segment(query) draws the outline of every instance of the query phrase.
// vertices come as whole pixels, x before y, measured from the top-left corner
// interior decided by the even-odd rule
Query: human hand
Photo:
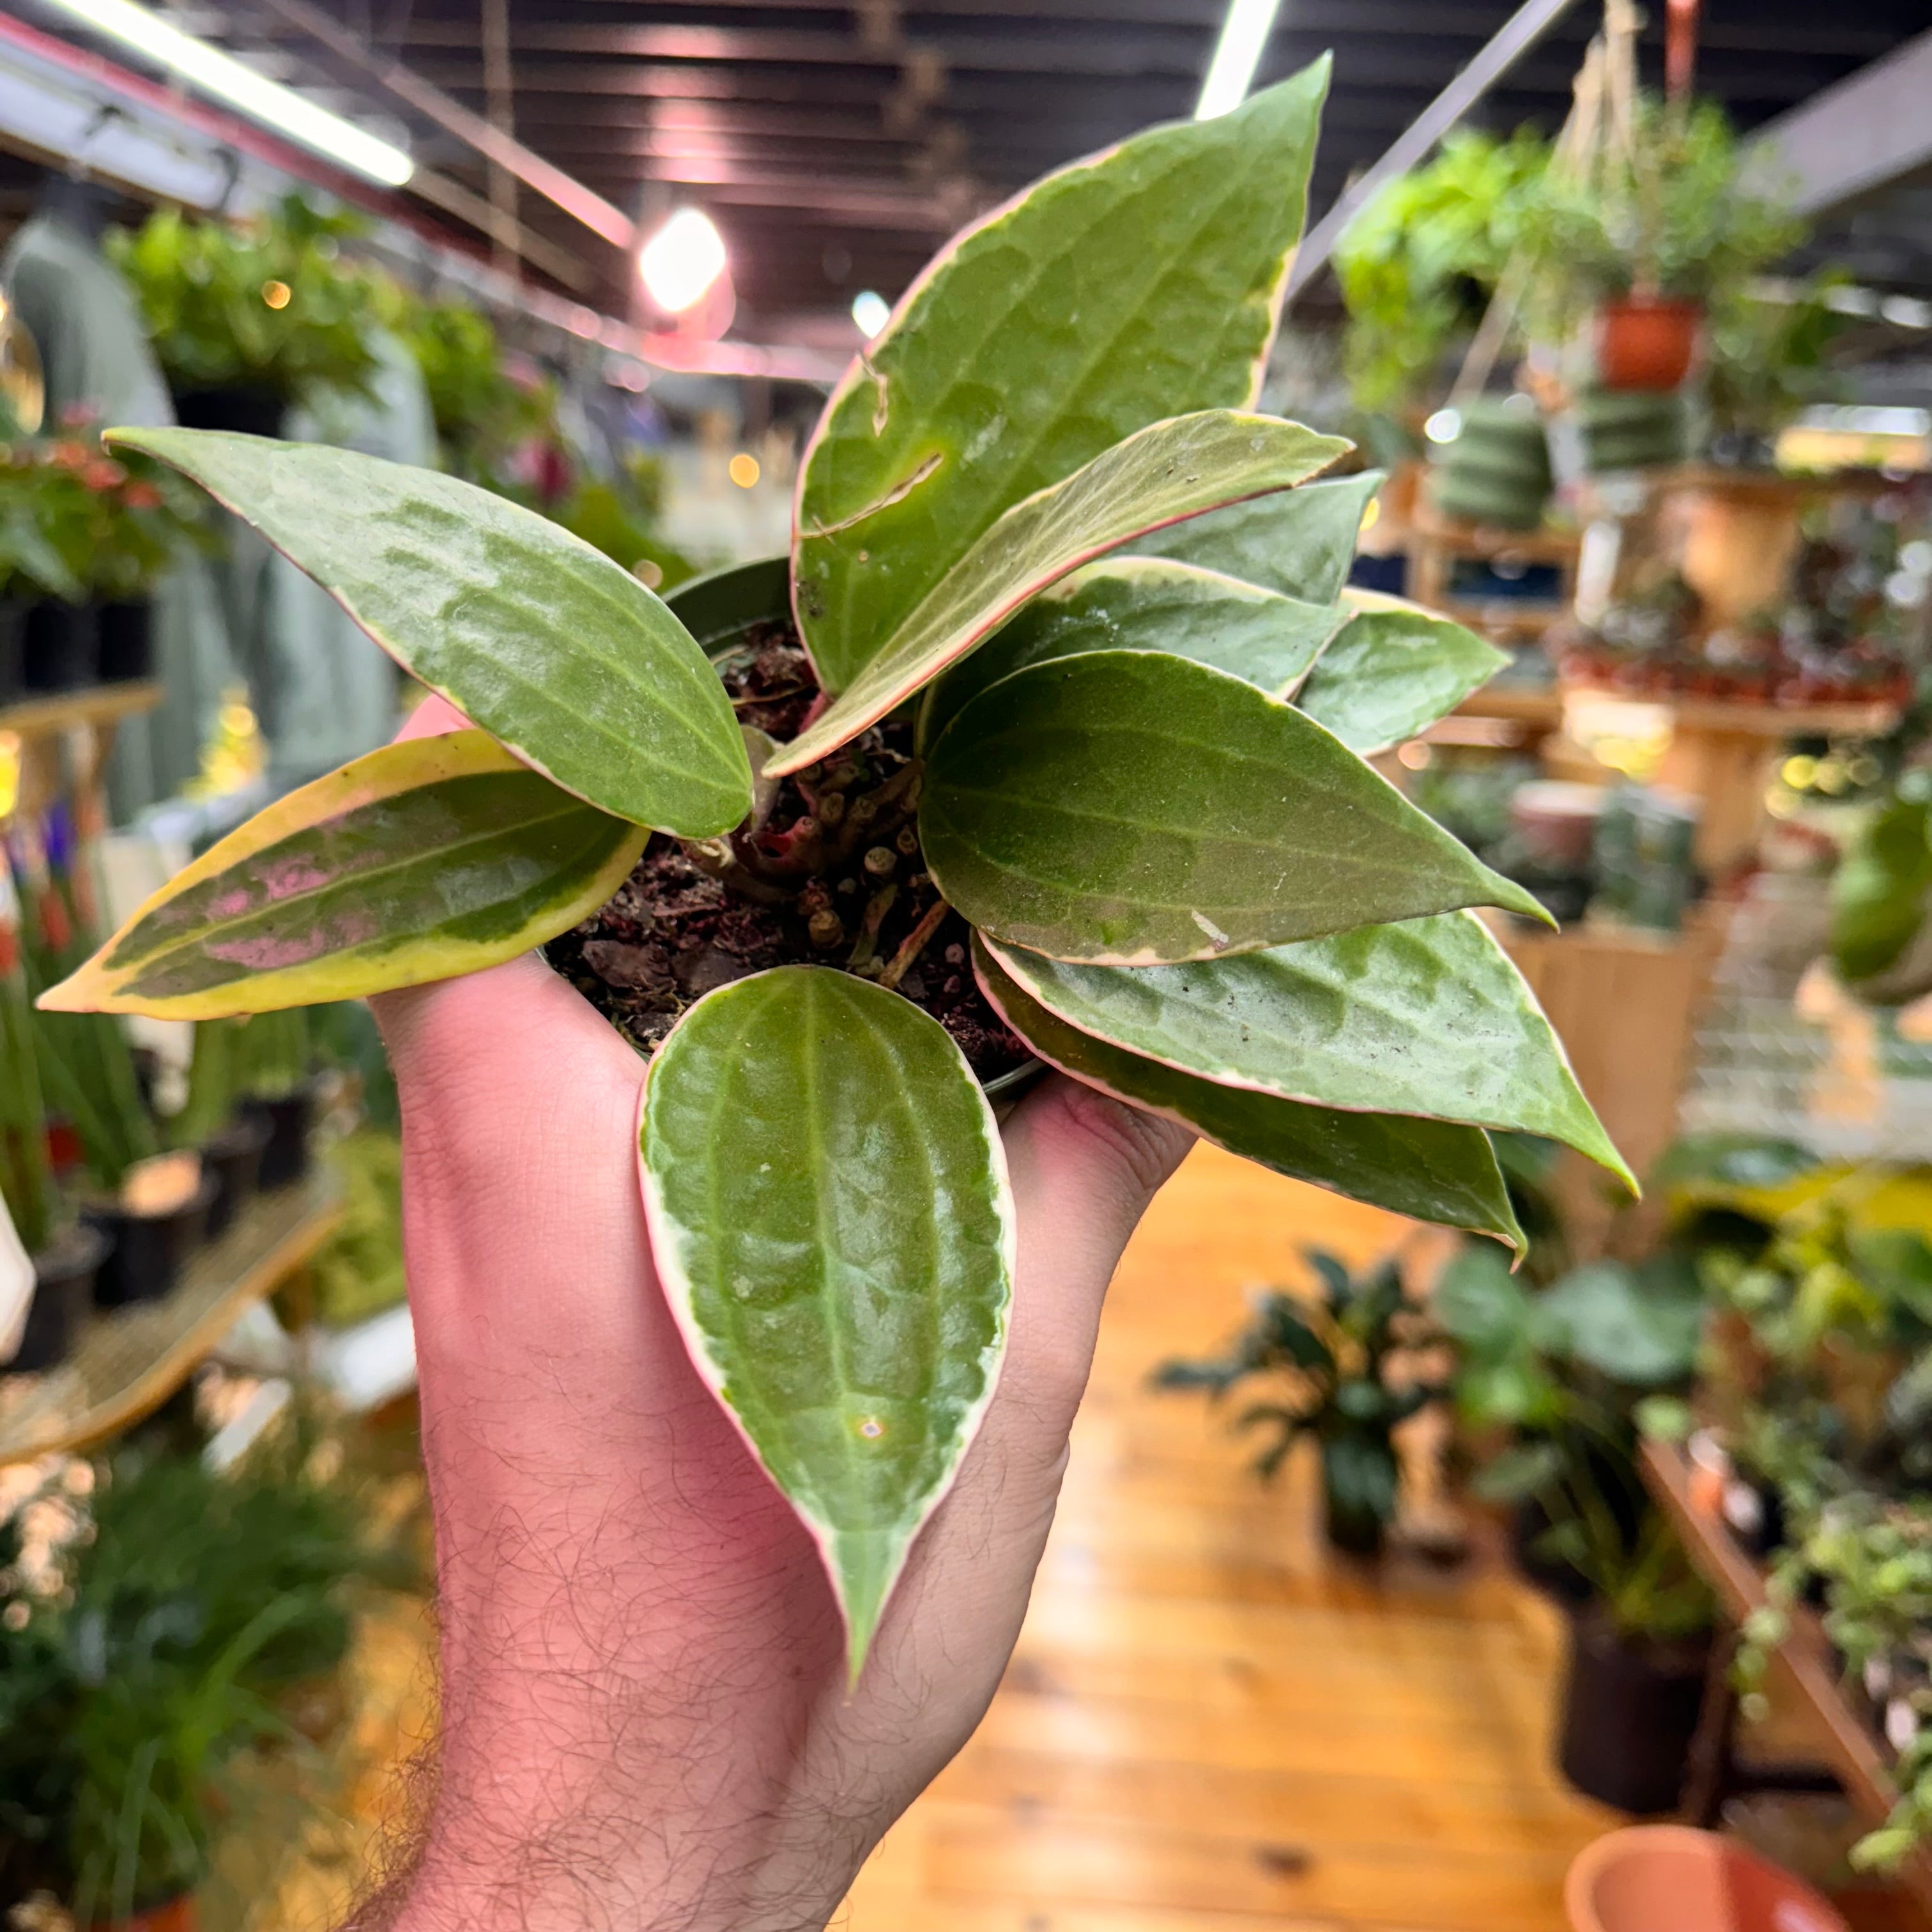
[[[1053,1510],[1108,1278],[1138,1216],[1190,1144],[1186,1132],[1056,1076],[1030,1093],[1004,1130],[1019,1222],[1019,1257],[1009,1348],[999,1388],[952,1490],[918,1540],[856,1689],[848,1692],[841,1621],[814,1546],[692,1366],[656,1281],[638,1193],[633,1136],[643,1063],[563,980],[532,956],[470,976],[376,1001],[403,1100],[405,1240],[438,1559],[442,1727],[435,1792],[410,1870],[356,1922],[428,1932],[557,1928],[560,1932],[818,1932],[877,1840],[977,1725],[1015,1642]],[[454,727],[440,705],[412,720],[412,733]]]

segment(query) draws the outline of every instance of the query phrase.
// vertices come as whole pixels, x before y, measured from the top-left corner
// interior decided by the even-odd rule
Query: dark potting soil
[[[967,923],[943,902],[922,861],[915,818],[920,775],[908,722],[890,718],[808,770],[782,781],[757,831],[694,844],[654,834],[631,876],[597,914],[545,946],[547,960],[647,1057],[690,1004],[716,988],[778,964],[804,962],[835,966],[892,987],[941,1022],[983,1082],[1024,1064],[1028,1052],[986,1002],[972,974]],[[808,658],[789,626],[776,623],[758,627],[720,669],[739,719],[782,742],[797,734],[819,694]]]

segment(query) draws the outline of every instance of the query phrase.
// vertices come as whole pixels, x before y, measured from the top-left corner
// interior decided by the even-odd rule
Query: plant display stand
[[[94,1316],[71,1358],[43,1375],[0,1378],[0,1463],[87,1448],[117,1434],[153,1411],[180,1386],[248,1306],[277,1290],[296,1275],[335,1228],[341,1214],[336,1183],[320,1172],[303,1184],[256,1198],[225,1233],[193,1258],[174,1292],[160,1300]]]
[[[105,824],[103,784],[117,728],[123,719],[153,710],[160,703],[163,689],[158,682],[141,681],[108,684],[32,698],[0,708],[0,819],[14,806],[34,810],[58,796],[71,797],[85,824]],[[4,766],[16,761],[16,769],[10,775]],[[10,790],[17,794],[10,805],[6,796]]]
[[[1886,1745],[1844,1692],[1827,1640],[1814,1615],[1802,1606],[1791,1607],[1789,1634],[1772,1653],[1772,1666],[1803,1712],[1828,1769],[1853,1805],[1874,1826],[1882,1822],[1897,1798]],[[1713,1590],[1725,1622],[1734,1628],[1767,1601],[1764,1577],[1756,1563],[1741,1550],[1716,1510],[1704,1508],[1692,1491],[1688,1458],[1677,1446],[1651,1441],[1642,1446],[1640,1464],[1646,1485],[1671,1521],[1689,1557]],[[1714,1650],[1703,1717],[1687,1777],[1680,1815],[1689,1824],[1712,1825],[1724,1798],[1758,1778],[1742,1779],[1731,1750],[1738,1701],[1727,1677],[1731,1646],[1720,1643]],[[1922,1851],[1908,1858],[1894,1876],[1924,1912],[1932,1915],[1932,1858]]]
[[[1517,530],[1466,524],[1443,517],[1425,501],[1419,508],[1412,529],[1408,595],[1415,601],[1472,628],[1501,646],[1534,642],[1571,608],[1580,542],[1574,534],[1546,530]],[[1553,566],[1562,573],[1558,594],[1552,599],[1472,598],[1456,595],[1453,587],[1454,565],[1466,560],[1509,567]]]

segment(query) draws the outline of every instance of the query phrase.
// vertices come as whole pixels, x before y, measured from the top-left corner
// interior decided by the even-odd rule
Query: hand
[[[1056,1077],[1033,1090],[1005,1128],[1021,1236],[1010,1345],[999,1388],[954,1489],[918,1540],[855,1692],[847,1692],[840,1619],[814,1547],[691,1366],[655,1280],[635,1177],[634,1125],[643,1064],[566,982],[531,956],[467,978],[385,997],[376,1004],[403,1099],[404,1234],[439,1570],[442,1729],[435,1792],[410,1870],[355,1922],[430,1931],[819,1932],[884,1831],[968,1737],[986,1709],[1016,1638],[1053,1511],[1107,1281],[1136,1222],[1190,1144],[1186,1132]],[[440,706],[412,720],[413,730],[452,728]]]

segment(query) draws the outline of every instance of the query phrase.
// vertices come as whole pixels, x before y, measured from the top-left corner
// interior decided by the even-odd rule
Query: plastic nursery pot
[[[1610,389],[1663,392],[1676,389],[1688,374],[1696,351],[1702,311],[1695,303],[1634,294],[1605,304],[1598,313],[1596,356],[1599,379]]]
[[[109,1309],[163,1299],[175,1288],[184,1264],[206,1239],[209,1209],[218,1186],[212,1174],[204,1174],[195,1195],[181,1205],[163,1214],[136,1214],[112,1204],[93,1204],[82,1210],[87,1220],[111,1239],[114,1247],[95,1278],[95,1306]]]
[[[1558,1761],[1564,1778],[1584,1794],[1629,1813],[1649,1815],[1676,1807],[1702,1701],[1711,1646],[1709,1635],[1666,1642],[1627,1639],[1594,1606],[1579,1611],[1570,1618],[1569,1653],[1558,1736]]]
[[[1816,1891],[1747,1846],[1717,1834],[1678,1824],[1633,1826],[1607,1834],[1585,1847],[1570,1866],[1564,1886],[1565,1913],[1572,1932],[1850,1932],[1846,1921]]]
[[[136,681],[149,678],[153,670],[152,605],[147,599],[108,602],[98,607],[98,675],[104,682]]]
[[[200,1923],[195,1900],[190,1894],[140,1910],[127,1918],[95,1922],[88,1932],[197,1932]]]
[[[0,1365],[0,1372],[34,1372],[56,1366],[69,1356],[92,1306],[97,1274],[110,1250],[107,1237],[98,1228],[82,1225],[66,1230],[52,1246],[34,1257],[35,1286],[20,1346],[10,1360]]]
[[[98,676],[98,634],[95,607],[71,605],[54,599],[42,599],[28,607],[25,614],[22,642],[22,673],[24,687],[33,692],[60,692],[83,687],[95,682]]]
[[[280,392],[266,384],[247,384],[177,392],[173,400],[179,426],[192,429],[227,430],[272,437],[278,436],[286,406]]]
[[[204,1172],[214,1178],[218,1189],[208,1214],[206,1232],[210,1240],[220,1235],[254,1195],[260,1183],[264,1156],[272,1136],[269,1123],[262,1117],[243,1115],[230,1122],[204,1143],[200,1150]]]
[[[1388,1520],[1371,1504],[1350,1494],[1346,1481],[1337,1481],[1330,1463],[1331,1444],[1322,1444],[1322,1490],[1324,1532],[1330,1546],[1342,1554],[1365,1559],[1378,1557],[1382,1552],[1388,1527]],[[1352,1451],[1357,1446],[1352,1442],[1347,1445]]]
[[[24,626],[28,604],[24,599],[0,597],[0,708],[16,701],[24,690]]]
[[[293,1184],[305,1178],[310,1167],[310,1142],[316,1102],[316,1088],[310,1083],[287,1095],[269,1099],[253,1098],[244,1104],[246,1114],[262,1122],[267,1136],[260,1161],[258,1184],[262,1191],[270,1191]]]

